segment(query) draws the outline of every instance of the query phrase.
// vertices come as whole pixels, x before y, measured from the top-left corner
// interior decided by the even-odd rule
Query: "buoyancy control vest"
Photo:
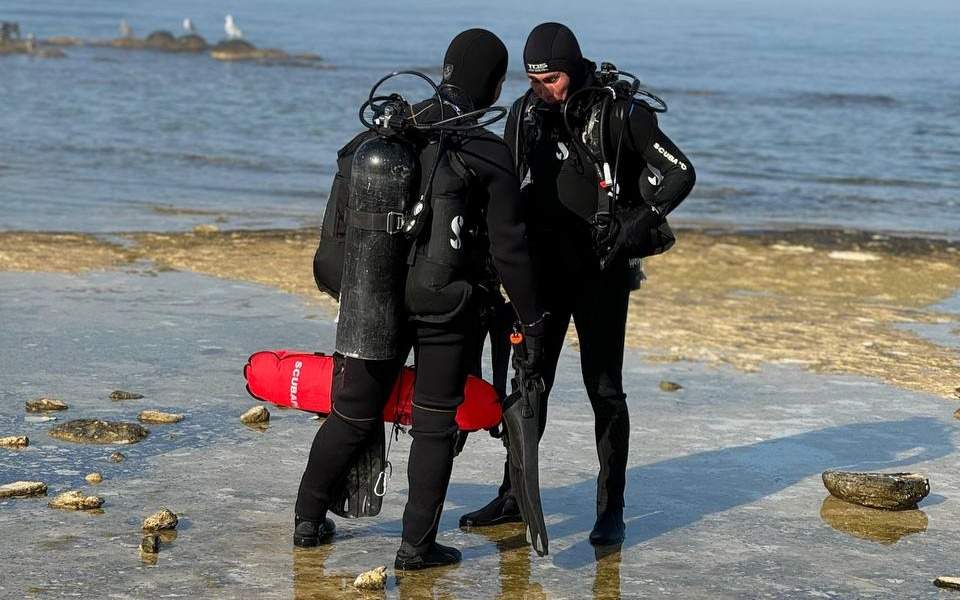
[[[626,165],[622,160],[624,132],[629,126],[632,111],[666,112],[666,104],[658,97],[642,89],[636,77],[604,62],[599,71],[590,77],[584,86],[572,93],[562,107],[547,108],[529,91],[515,103],[513,108],[517,121],[514,143],[518,176],[528,175],[527,152],[557,136],[557,132],[550,133],[550,127],[560,127],[568,141],[578,148],[577,157],[582,157],[593,172],[597,183],[594,209],[568,207],[571,213],[577,214],[591,226],[594,249],[603,267],[612,257],[606,255],[617,236],[623,237],[625,229],[629,232],[636,217],[651,211],[661,216],[652,235],[633,235],[643,243],[620,245],[631,260],[663,252],[673,245],[675,238],[666,221],[652,201],[659,188],[657,176],[643,161],[638,164],[634,155]],[[615,137],[611,132],[611,121],[620,122],[620,133]],[[546,126],[548,113],[553,113],[550,126]],[[570,168],[565,157],[563,170]]]

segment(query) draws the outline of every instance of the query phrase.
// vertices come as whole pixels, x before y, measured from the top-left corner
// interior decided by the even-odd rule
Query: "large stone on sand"
[[[89,510],[101,508],[105,500],[97,496],[88,496],[79,490],[71,490],[58,495],[47,504],[52,508],[72,510]]]
[[[165,530],[175,529],[178,523],[178,517],[173,512],[166,508],[161,508],[161,510],[145,519],[141,528],[145,531],[153,532]]]
[[[25,410],[28,412],[36,412],[57,411],[66,410],[70,407],[66,404],[58,399],[42,397],[25,402]]]
[[[43,482],[18,481],[0,486],[0,499],[11,498],[26,498],[30,497],[43,496],[47,494],[47,487]]]
[[[126,444],[139,442],[149,434],[148,430],[135,423],[104,421],[97,419],[77,419],[56,426],[49,431],[50,436],[61,440],[79,443],[108,444]]]
[[[834,471],[829,470],[822,473],[822,479],[828,491],[835,497],[845,501],[869,507],[890,510],[908,510],[917,508],[917,503],[930,493],[929,479],[917,473],[865,473]]]

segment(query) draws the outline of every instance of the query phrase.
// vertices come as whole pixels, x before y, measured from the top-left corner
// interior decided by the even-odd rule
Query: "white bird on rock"
[[[225,18],[225,23],[224,27],[226,34],[229,39],[239,39],[243,37],[243,32],[237,25],[232,15],[228,14]]]
[[[195,28],[190,18],[185,18],[182,23],[182,28],[189,34],[195,34],[196,32]]]

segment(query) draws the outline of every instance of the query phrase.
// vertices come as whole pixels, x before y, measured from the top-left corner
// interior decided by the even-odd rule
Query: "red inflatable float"
[[[334,360],[333,356],[293,350],[265,350],[252,354],[244,368],[248,393],[256,399],[280,406],[296,408],[305,411],[326,414],[330,413]],[[464,392],[464,401],[457,411],[456,422],[463,432],[494,428],[501,421],[501,407],[497,393],[491,384],[478,377],[468,376]],[[397,422],[402,425],[410,425],[415,377],[415,369],[404,366],[383,411],[385,422]]]

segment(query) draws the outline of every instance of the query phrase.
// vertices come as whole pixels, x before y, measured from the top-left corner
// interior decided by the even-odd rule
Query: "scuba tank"
[[[407,319],[404,298],[411,244],[431,222],[433,210],[440,213],[439,218],[447,218],[449,209],[445,204],[432,207],[430,199],[432,184],[441,160],[448,160],[444,151],[445,132],[470,130],[491,123],[505,115],[505,109],[496,107],[463,113],[448,118],[439,87],[425,75],[414,70],[390,73],[378,81],[359,110],[360,121],[375,135],[358,146],[353,157],[348,204],[346,208],[343,269],[340,284],[340,309],[335,348],[343,355],[366,360],[385,360],[397,358]],[[440,120],[432,123],[418,123],[411,105],[398,94],[376,95],[383,82],[399,75],[412,75],[423,79],[433,88],[440,112]],[[437,147],[425,186],[421,186],[421,155],[424,148],[433,144]],[[475,120],[479,115],[491,111],[501,113],[481,124]],[[451,226],[463,223],[452,217]],[[417,200],[417,191],[424,190]]]
[[[379,135],[361,144],[355,153],[352,168],[346,224],[339,324],[337,328],[336,350],[346,356],[369,360],[385,360],[395,358],[399,348],[405,316],[402,302],[408,241],[402,234],[403,214],[417,186],[419,178],[419,162],[415,146],[389,129],[389,122],[400,107],[388,107]]]

